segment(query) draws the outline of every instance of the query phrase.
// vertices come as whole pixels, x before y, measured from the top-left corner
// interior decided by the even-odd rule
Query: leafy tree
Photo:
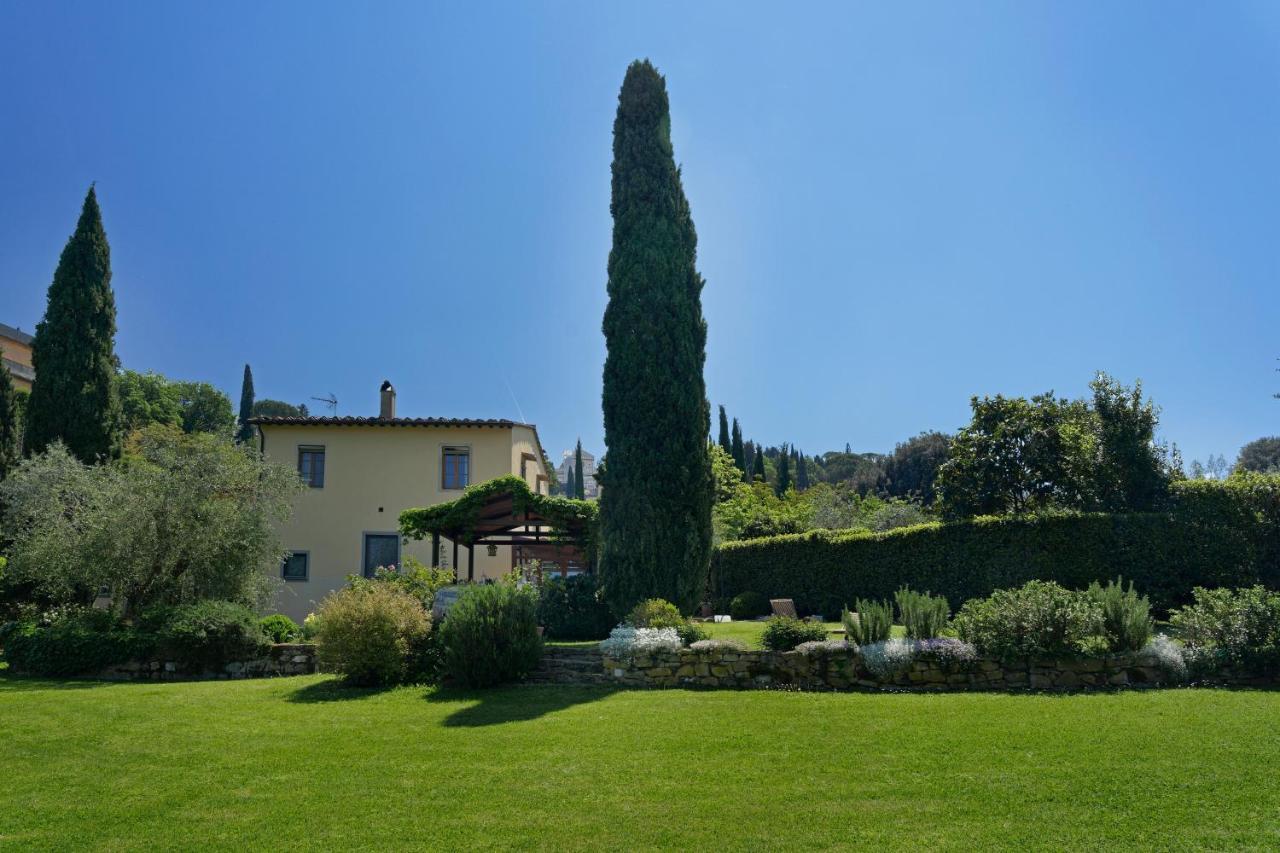
[[[714,483],[714,499],[717,504],[732,499],[737,492],[738,487],[744,486],[741,477],[741,473],[733,462],[732,458],[717,444],[709,444],[709,451]]]
[[[254,401],[251,411],[251,417],[308,417],[309,413],[306,404],[294,405],[286,402],[270,399],[263,399]]]
[[[582,447],[580,439],[578,439],[575,450],[574,467],[574,497],[580,500],[585,499],[585,488],[583,464]]]
[[[732,420],[731,437],[731,455],[737,468],[744,478],[748,469],[745,448],[743,442],[741,429],[737,417]]]
[[[883,493],[898,497],[915,497],[926,505],[932,505],[936,496],[935,484],[940,467],[947,460],[950,438],[942,432],[925,432],[896,445],[893,453],[886,459],[879,487]]]
[[[294,470],[261,460],[247,449],[232,445],[228,438],[204,434],[184,435],[171,428],[149,426],[132,437],[122,460],[89,467],[73,457],[60,443],[22,462],[0,487],[4,531],[11,538],[9,570],[17,582],[33,584],[38,594],[58,603],[87,603],[103,585],[132,615],[151,605],[178,605],[206,599],[219,599],[260,606],[284,552],[274,531],[290,514],[292,499],[302,487]]]
[[[19,408],[17,397],[9,371],[0,365],[0,481],[4,480],[17,461],[20,453],[20,445],[21,433],[18,420]]]
[[[812,528],[812,506],[793,490],[782,496],[777,496],[763,480],[750,484],[736,483],[729,497],[716,504],[714,511],[716,538],[720,541],[732,541],[803,532]],[[718,444],[713,450],[719,451]]]
[[[1093,409],[1097,432],[1097,460],[1094,467],[1095,493],[1098,507],[1107,511],[1150,511],[1165,503],[1172,474],[1165,449],[1154,440],[1159,415],[1152,402],[1143,399],[1141,382],[1136,382],[1131,390],[1100,371],[1090,385],[1093,395]]]
[[[727,453],[732,454],[732,445],[729,425],[724,405],[719,405],[719,430],[718,445]]]
[[[542,456],[543,466],[548,475],[548,494],[553,495],[557,495],[561,494],[561,489],[558,478],[555,473],[555,469],[545,451],[541,450]]]
[[[230,435],[235,427],[235,417],[229,397],[209,383],[201,382],[177,382],[176,386],[179,394],[181,410],[181,423],[183,431],[189,433],[204,432]]]
[[[1263,473],[1268,473],[1280,470],[1280,437],[1265,437],[1254,440],[1243,446],[1240,451],[1234,467],[1234,471],[1253,471]]]
[[[250,365],[246,363],[243,376],[239,410],[237,440],[240,444],[252,441],[255,431],[253,425],[248,422],[252,416],[254,401],[254,385]]]
[[[775,494],[780,497],[784,496],[792,487],[792,481],[790,471],[789,454],[784,444],[778,456],[778,463],[776,479],[774,485]]]
[[[615,223],[608,265],[608,301],[603,326],[607,347],[602,397],[608,464],[602,477],[601,528],[601,572],[609,604],[621,615],[642,599],[661,597],[691,611],[704,592],[711,554],[712,475],[706,439],[710,418],[703,373],[707,332],[700,297],[704,282],[696,267],[696,233],[673,154],[666,83],[649,61],[636,61],[626,70],[614,127],[611,212]]]
[[[123,426],[127,434],[153,424],[176,426],[181,423],[182,415],[181,395],[178,386],[162,375],[154,372],[141,373],[126,369],[118,376],[118,391],[121,404]]]
[[[975,397],[970,400],[974,415],[970,424],[959,431],[951,445],[948,461],[942,465],[936,483],[944,512],[951,517],[1028,512],[1048,506],[1081,508],[1091,503],[1093,486],[1092,467],[1096,458],[1097,436],[1086,403],[1055,398],[1051,392],[1031,398]]]
[[[94,187],[89,188],[75,232],[65,245],[49,289],[45,316],[37,326],[32,347],[32,360],[36,375],[28,407],[24,451],[37,454],[59,439],[80,460],[90,463],[118,455],[119,448],[120,408],[116,384],[117,359],[114,352],[115,306],[111,285],[110,252]]]

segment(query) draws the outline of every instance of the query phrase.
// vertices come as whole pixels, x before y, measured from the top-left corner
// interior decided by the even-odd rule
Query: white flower
[[[866,668],[880,680],[890,680],[911,665],[915,652],[915,644],[903,639],[891,639],[860,647]]]
[[[618,659],[664,651],[678,651],[682,646],[678,632],[673,628],[654,629],[650,628],[637,628],[621,625],[611,631],[610,637],[600,643],[599,648],[607,656]]]

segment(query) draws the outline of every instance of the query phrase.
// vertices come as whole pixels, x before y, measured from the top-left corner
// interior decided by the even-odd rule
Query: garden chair
[[[778,616],[787,616],[793,618],[798,618],[798,616],[793,599],[771,599],[770,603],[773,615]]]

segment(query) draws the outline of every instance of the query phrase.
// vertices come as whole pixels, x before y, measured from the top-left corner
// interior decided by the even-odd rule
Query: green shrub
[[[680,625],[676,627],[677,632],[683,645],[688,646],[695,642],[711,639],[710,632],[691,620],[684,620]]]
[[[378,567],[371,578],[353,574],[347,576],[347,586],[354,588],[360,588],[370,584],[390,584],[412,595],[419,600],[424,608],[429,612],[433,605],[436,592],[440,589],[455,584],[453,569],[430,568],[412,556],[406,556],[399,567]]]
[[[998,590],[989,597],[966,602],[953,621],[961,639],[972,644],[983,653],[1009,661],[1031,657],[1058,657],[1078,655],[1090,648],[1095,639],[1103,636],[1103,614],[1100,605],[1087,593],[1069,590],[1053,582],[1031,581],[1016,589]]]
[[[768,620],[762,635],[762,644],[767,649],[775,651],[789,651],[806,642],[827,640],[826,628],[820,623],[810,622],[787,616],[774,616]]]
[[[316,613],[318,657],[321,666],[344,676],[350,683],[371,686],[396,684],[409,680],[420,668],[419,658],[430,634],[430,617],[418,598],[393,584],[376,583],[356,588],[346,588],[333,592],[322,601]]]
[[[882,642],[890,639],[893,612],[892,605],[886,602],[858,599],[856,602],[857,612],[843,611],[841,620],[845,628],[847,640],[861,646]]]
[[[954,609],[965,601],[1036,579],[1053,580],[1074,590],[1121,575],[1136,582],[1158,614],[1190,601],[1193,587],[1250,586],[1257,583],[1280,589],[1280,475],[1233,476],[1226,481],[1185,481],[1173,485],[1171,510],[1166,513],[1082,514],[1039,517],[981,518],[951,523],[932,523],[880,533],[821,531],[722,544],[713,553],[711,591],[716,598],[731,598],[748,589],[765,597],[793,597],[801,613],[818,611],[833,598],[850,603],[859,595],[887,600],[902,585],[928,589],[947,598]]]
[[[27,674],[59,677],[91,675],[109,666],[149,655],[154,645],[151,638],[121,624],[109,612],[86,610],[72,610],[57,617],[50,624],[40,625],[33,622],[12,622],[6,624],[3,645],[4,658],[15,671]]]
[[[188,667],[210,669],[218,669],[230,662],[246,660],[258,657],[265,651],[268,641],[255,614],[245,606],[230,601],[205,601],[192,604],[153,611],[144,620],[147,627],[156,626],[156,636],[162,655]]]
[[[1088,593],[1101,608],[1103,616],[1103,624],[1108,650],[1113,652],[1138,651],[1144,648],[1153,635],[1154,625],[1150,615],[1150,606],[1147,597],[1138,595],[1131,581],[1127,590],[1123,585],[1123,578],[1110,582],[1104,587],[1095,582],[1089,586]]]
[[[765,596],[753,591],[744,591],[735,595],[730,602],[729,613],[732,619],[740,621],[750,620],[771,613],[770,600]]]
[[[1179,636],[1195,653],[1193,657],[1218,657],[1229,663],[1252,668],[1273,669],[1280,663],[1280,594],[1259,586],[1240,589],[1194,589],[1194,603],[1174,612],[1169,620]]]
[[[626,623],[637,628],[678,628],[686,621],[675,605],[662,599],[648,599],[635,605],[627,616]]]
[[[467,687],[486,687],[519,679],[535,668],[542,654],[542,641],[539,635],[535,595],[525,589],[505,584],[474,585],[465,590],[440,627],[445,673],[458,683]]]
[[[264,634],[274,643],[288,643],[295,642],[302,637],[301,628],[290,618],[281,614],[272,614],[260,620],[260,626]]]
[[[933,639],[941,636],[948,625],[950,613],[948,602],[944,597],[915,592],[906,586],[894,593],[901,623],[904,627],[907,638],[914,639]]]
[[[544,582],[539,595],[538,616],[547,636],[559,640],[599,640],[607,637],[615,622],[609,608],[600,593],[596,576],[592,574],[578,574],[565,579],[552,579]]]

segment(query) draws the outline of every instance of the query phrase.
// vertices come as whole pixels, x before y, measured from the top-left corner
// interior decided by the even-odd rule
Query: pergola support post
[[[468,552],[468,582],[474,582],[474,544],[469,544],[467,548]]]
[[[432,545],[431,568],[439,568],[440,556],[440,537],[439,533],[432,533]]]

